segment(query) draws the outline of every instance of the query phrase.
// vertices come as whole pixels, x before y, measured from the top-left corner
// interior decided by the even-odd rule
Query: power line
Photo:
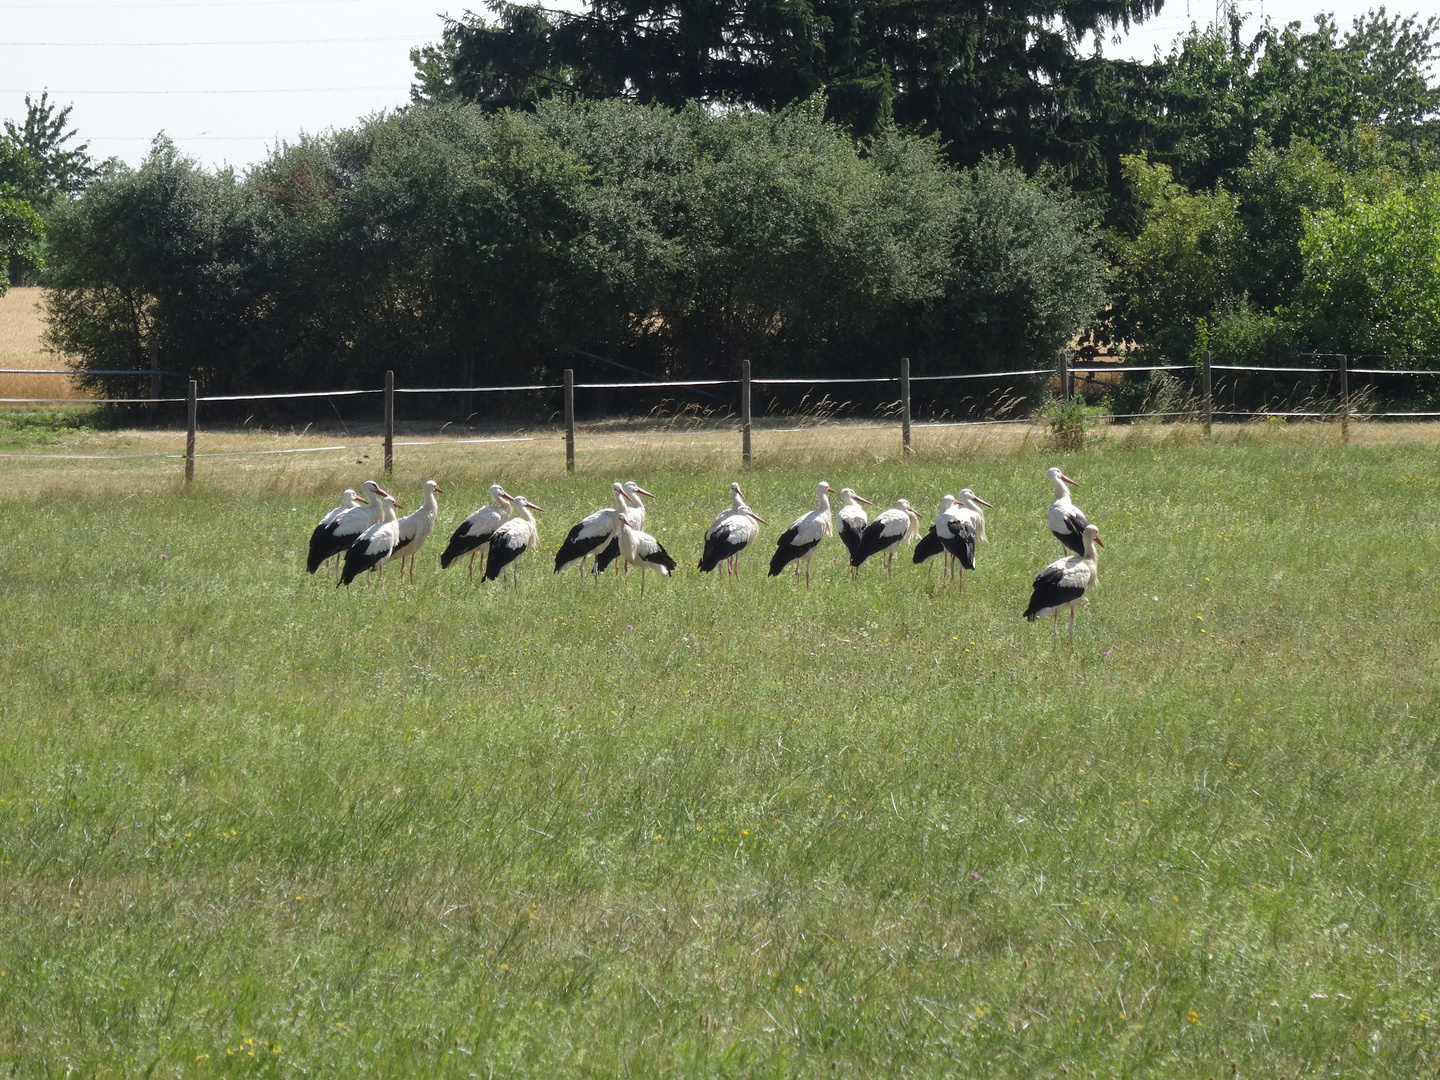
[[[283,88],[263,89],[190,89],[168,90],[114,90],[92,89],[49,89],[50,94],[57,96],[84,95],[221,95],[284,94],[408,90],[409,86],[399,87],[392,85],[371,86]],[[33,88],[0,88],[0,93],[33,93]]]
[[[0,47],[37,48],[45,47],[68,48],[106,48],[199,47],[222,46],[274,46],[340,44],[375,42],[414,41],[417,35],[397,35],[393,36],[329,39],[298,39],[154,42],[26,42],[0,41]]]

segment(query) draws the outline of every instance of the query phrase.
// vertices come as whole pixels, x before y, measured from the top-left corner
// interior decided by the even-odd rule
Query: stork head
[[[346,488],[342,494],[342,507],[349,508],[366,501],[359,497],[354,489]]]
[[[426,494],[439,493],[444,493],[435,479],[425,481],[424,487]]]
[[[954,496],[950,494],[946,494],[942,496],[940,504],[940,511],[943,512],[960,501]]]
[[[1092,541],[1096,546],[1104,548],[1104,545],[1100,538],[1098,526],[1094,524],[1088,524],[1083,533],[1083,539],[1087,544]]]
[[[850,505],[857,502],[869,505],[874,505],[870,501],[860,496],[852,489],[847,487],[841,490],[839,494],[843,505]]]
[[[992,505],[974,493],[972,489],[966,488],[962,490],[958,501],[968,506],[973,503],[977,503],[983,506],[991,507]]]
[[[1057,467],[1052,467],[1047,470],[1047,477],[1056,488],[1057,492],[1062,490],[1062,484],[1067,484],[1075,486],[1079,486],[1077,482],[1065,474]]]
[[[758,522],[764,524],[769,524],[768,521],[756,513],[747,506],[743,508],[744,513]]]
[[[817,499],[821,504],[827,504],[826,495],[835,493],[835,490],[830,486],[828,482],[822,481],[817,484],[816,491]]]
[[[911,504],[904,498],[898,498],[894,504],[894,508],[904,511],[905,513],[913,515],[915,512]]]
[[[743,497],[743,492],[738,482],[731,481],[730,488],[732,494]]]
[[[492,500],[508,502],[510,498],[503,488],[501,484],[491,484],[489,490],[489,495]]]
[[[640,487],[634,480],[625,482],[623,486],[626,495],[638,506],[639,502],[637,495],[642,495],[653,499],[655,496],[650,492]]]
[[[511,498],[513,502],[518,503],[529,509],[539,511],[543,509],[523,496],[515,496]]]

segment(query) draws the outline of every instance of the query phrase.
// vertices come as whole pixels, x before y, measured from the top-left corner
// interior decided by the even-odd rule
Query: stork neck
[[[1071,494],[1067,484],[1059,477],[1055,477],[1052,481],[1056,495],[1057,500],[1063,500],[1067,501],[1071,498]]]
[[[822,491],[818,493],[817,510],[828,512],[832,508],[826,492]]]

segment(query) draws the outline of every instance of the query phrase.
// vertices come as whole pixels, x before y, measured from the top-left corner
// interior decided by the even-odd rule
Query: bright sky
[[[0,0],[0,117],[23,118],[25,93],[49,89],[54,100],[75,105],[72,121],[97,158],[116,156],[132,164],[141,159],[155,133],[164,130],[186,152],[205,163],[244,166],[262,159],[268,147],[301,133],[346,126],[367,113],[407,104],[412,69],[407,55],[412,46],[439,39],[445,0]],[[1215,17],[1214,0],[1168,0],[1163,14],[1104,52],[1148,59],[1157,46],[1163,50],[1193,21],[1203,25]],[[1333,10],[1343,24],[1372,5],[1362,0],[1238,0],[1241,8],[1280,22],[1299,18],[1309,25],[1316,10]],[[449,9],[458,15],[468,6],[461,0]]]

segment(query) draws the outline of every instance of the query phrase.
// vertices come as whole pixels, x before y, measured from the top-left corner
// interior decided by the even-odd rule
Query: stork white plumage
[[[875,505],[868,500],[858,495],[853,489],[846,487],[840,491],[841,506],[837,513],[839,536],[852,560],[851,575],[855,575],[853,560],[868,521],[867,514],[859,504]]]
[[[518,592],[518,559],[526,551],[539,545],[539,538],[535,520],[530,511],[543,509],[519,494],[510,498],[512,517],[497,528],[490,540],[490,549],[482,581],[494,580],[508,567],[513,567],[514,586]]]
[[[366,500],[359,496],[354,489],[346,488],[342,494],[341,504],[327,513],[317,525],[312,534],[307,562],[307,570],[313,573],[321,563],[329,561],[330,555],[316,561],[317,548],[325,547],[328,527],[344,513],[360,505],[366,505]]]
[[[638,530],[643,530],[646,519],[646,511],[640,496],[655,497],[652,493],[642,488],[635,481],[629,480],[622,485],[627,507],[625,517],[632,527]],[[596,574],[605,572],[614,560],[620,557],[618,532],[595,558],[593,564],[593,569]]]
[[[368,528],[382,520],[383,512],[380,502],[388,493],[375,481],[367,480],[361,485],[366,498],[356,500],[360,504],[333,516],[327,514],[328,523],[317,527],[312,535],[307,561],[307,572],[313,574],[326,559],[343,553],[358,536]]]
[[[619,481],[612,485],[612,495],[616,505],[592,512],[571,528],[555,557],[555,572],[560,573],[574,563],[579,562],[583,571],[585,558],[598,555],[615,538],[620,520],[630,508],[623,486]]]
[[[441,568],[445,569],[458,558],[470,553],[469,576],[473,578],[474,561],[478,554],[483,558],[484,550],[495,530],[510,516],[509,497],[500,484],[492,484],[488,491],[493,503],[480,506],[453,533],[440,561]]]
[[[627,571],[630,565],[638,565],[641,570],[641,597],[644,595],[646,569],[653,568],[668,577],[677,564],[654,536],[632,526],[628,518],[623,517],[619,520],[617,537],[622,558],[625,562]]]
[[[777,548],[770,563],[769,576],[778,576],[786,565],[796,562],[795,574],[799,578],[799,562],[804,562],[806,587],[810,585],[810,561],[814,550],[823,538],[835,534],[828,494],[836,493],[828,483],[821,481],[816,488],[817,508],[796,519],[777,541]]]
[[[413,584],[414,564],[415,556],[424,545],[434,527],[438,512],[438,502],[434,495],[443,492],[436,481],[432,479],[425,482],[422,503],[415,511],[398,521],[398,545],[390,558],[400,560],[400,569],[404,574],[407,557],[409,561],[409,577]]]
[[[980,507],[992,505],[979,497],[969,488],[964,488],[958,498],[948,495],[942,497],[941,507],[929,532],[916,546],[914,563],[921,563],[943,551],[945,555],[945,572],[963,584],[963,571],[975,569],[975,541],[986,540],[984,512]]]
[[[1030,602],[1023,615],[1027,620],[1032,621],[1053,615],[1052,637],[1058,639],[1058,613],[1062,607],[1070,608],[1069,637],[1072,648],[1074,637],[1075,605],[1098,581],[1098,561],[1096,547],[1103,547],[1097,526],[1088,523],[1082,534],[1083,554],[1064,557],[1049,564],[1035,577]]]
[[[851,567],[859,567],[871,556],[884,553],[887,575],[892,571],[894,551],[903,543],[912,541],[919,536],[919,517],[907,499],[899,498],[893,507],[882,512],[867,525],[851,558]]]
[[[718,514],[707,529],[704,538],[705,546],[699,565],[701,572],[709,572],[723,561],[726,565],[728,575],[738,576],[736,562],[740,553],[758,537],[758,524],[769,524],[744,503],[743,491],[737,481],[730,484],[732,506]]]
[[[1068,485],[1079,486],[1077,482],[1067,476],[1057,467],[1047,469],[1047,477],[1054,487],[1056,497],[1047,510],[1047,524],[1052,532],[1065,548],[1079,555],[1084,553],[1083,536],[1085,528],[1090,524],[1085,514],[1073,503]]]
[[[379,570],[383,591],[384,585],[383,568],[393,555],[399,543],[398,519],[395,512],[397,508],[404,509],[387,493],[380,501],[382,519],[362,532],[346,549],[341,579],[337,586],[348,586],[359,574],[369,570]]]

